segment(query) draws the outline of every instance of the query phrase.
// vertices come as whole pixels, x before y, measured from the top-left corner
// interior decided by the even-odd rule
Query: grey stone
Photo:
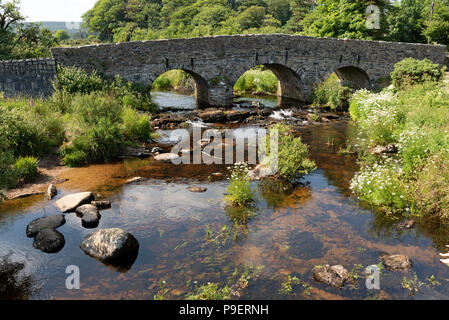
[[[158,153],[158,154],[166,152],[161,148],[159,147],[154,147],[151,151],[151,153],[155,154]]]
[[[102,210],[110,209],[112,205],[110,201],[92,201],[91,204],[95,206],[97,209]]]
[[[313,270],[313,276],[314,280],[328,285],[337,288],[343,288],[344,284],[348,278],[349,273],[343,266],[339,265],[332,266],[328,265],[322,266],[316,266]]]
[[[99,222],[101,218],[101,216],[97,207],[91,204],[87,204],[82,206],[81,206],[76,209],[76,213],[80,215],[82,221],[82,225],[87,228],[96,228],[99,224]]]
[[[46,192],[46,196],[48,200],[52,200],[57,194],[57,189],[52,183],[48,188]]]
[[[165,153],[156,156],[153,158],[157,161],[166,162],[171,162],[179,159],[179,156],[175,154],[171,153]]]
[[[55,253],[60,251],[64,247],[65,243],[65,239],[63,235],[59,232],[53,229],[42,229],[36,236],[33,243],[33,247],[42,251],[46,253]]]
[[[84,192],[82,193],[70,194],[56,201],[55,205],[63,213],[75,211],[76,208],[84,204],[87,204],[94,200],[94,196],[93,193],[89,192]]]
[[[65,224],[66,221],[64,215],[60,214],[56,215],[54,215],[40,218],[36,219],[29,223],[26,229],[26,235],[31,238],[31,237],[35,237],[41,230],[46,229],[54,229],[59,227]]]
[[[121,229],[115,228],[111,229],[101,229],[94,232],[87,236],[82,242],[80,248],[87,254],[101,261],[110,262],[118,262],[123,259],[124,260],[135,255],[139,248],[139,244],[136,238],[129,233]]]

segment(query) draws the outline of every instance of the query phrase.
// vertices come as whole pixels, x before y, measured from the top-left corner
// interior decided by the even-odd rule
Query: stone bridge
[[[198,106],[226,106],[232,104],[234,84],[243,73],[256,66],[264,65],[278,77],[278,97],[308,102],[316,85],[326,79],[335,71],[341,83],[347,82],[358,88],[365,88],[375,89],[388,83],[389,74],[393,71],[394,64],[407,57],[420,59],[427,58],[441,65],[445,63],[446,46],[442,46],[374,41],[353,40],[272,34],[273,35],[242,35],[134,42],[87,46],[75,48],[52,48],[52,55],[58,64],[66,66],[77,66],[89,72],[94,70],[111,77],[118,75],[129,81],[151,85],[158,76],[172,69],[182,69],[192,76],[196,84],[196,98]]]

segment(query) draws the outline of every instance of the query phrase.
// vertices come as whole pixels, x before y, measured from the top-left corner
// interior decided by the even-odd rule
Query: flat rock
[[[135,177],[126,181],[126,184],[130,184],[140,182],[144,180],[144,178],[140,177]]]
[[[158,147],[154,147],[151,151],[151,153],[155,154],[158,153],[158,154],[165,153],[165,152],[162,148]]]
[[[91,204],[92,205],[96,207],[97,209],[102,210],[110,209],[112,205],[110,201],[92,201]]]
[[[52,200],[57,194],[57,189],[52,183],[48,188],[46,192],[46,196],[48,200]]]
[[[225,113],[221,110],[213,110],[211,111],[207,111],[203,112],[198,115],[201,119],[204,122],[215,123],[220,122],[224,122],[226,121],[226,117]]]
[[[56,207],[63,213],[75,211],[76,208],[84,204],[87,204],[94,200],[94,196],[93,193],[89,192],[82,192],[84,193],[79,193],[67,195],[60,199],[55,202]]]
[[[42,229],[36,236],[33,243],[33,247],[42,251],[46,253],[55,253],[60,251],[64,247],[65,243],[65,239],[63,235],[59,232],[53,229]]]
[[[54,215],[36,219],[29,223],[26,229],[26,235],[31,238],[36,236],[41,230],[48,229],[54,229],[59,227],[65,224],[66,221],[64,215],[60,214],[56,215]]]
[[[110,262],[120,262],[118,261],[134,257],[134,260],[139,248],[139,244],[135,237],[129,233],[121,229],[115,228],[110,229],[101,229],[90,234],[81,242],[80,248],[87,254],[101,261]]]
[[[87,204],[82,206],[81,206],[76,209],[76,213],[80,215],[82,221],[82,225],[87,228],[96,228],[99,224],[99,222],[101,218],[101,216],[97,207],[91,204]]]
[[[383,264],[386,268],[392,271],[405,270],[411,268],[412,264],[410,259],[408,256],[400,254],[391,255],[387,254],[381,254],[379,257]]]
[[[192,187],[188,188],[189,191],[195,193],[203,193],[207,191],[207,188],[203,187]]]
[[[165,154],[160,154],[154,157],[154,158],[156,161],[167,162],[171,162],[175,160],[179,159],[179,156],[175,154],[171,153],[163,153]]]
[[[342,288],[345,282],[348,278],[349,273],[343,266],[339,265],[332,266],[328,265],[322,266],[316,266],[313,270],[313,276],[314,280],[328,285],[337,288]]]

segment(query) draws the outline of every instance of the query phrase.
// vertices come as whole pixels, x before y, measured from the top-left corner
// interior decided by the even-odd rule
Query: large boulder
[[[348,279],[349,273],[343,266],[339,265],[332,266],[328,265],[322,266],[316,266],[313,270],[313,276],[314,280],[328,285],[337,288],[342,288],[346,280]]]
[[[87,254],[101,261],[116,264],[125,263],[136,259],[139,248],[139,244],[135,237],[129,233],[121,229],[115,228],[110,229],[101,229],[94,232],[87,236],[81,243],[80,248]]]
[[[410,259],[408,256],[400,254],[388,255],[390,254],[381,254],[379,257],[383,264],[386,268],[392,271],[405,270],[411,268],[412,264]]]
[[[65,243],[65,239],[63,235],[59,232],[53,229],[42,229],[36,236],[34,240],[33,245],[36,249],[38,249],[46,253],[55,253],[60,251],[64,247]]]
[[[94,197],[93,193],[89,192],[82,192],[84,193],[79,193],[67,195],[60,199],[55,202],[56,208],[57,206],[59,210],[64,213],[68,212],[72,212],[76,210],[76,208],[82,205],[90,203],[90,202],[95,200]]]
[[[59,227],[65,224],[66,221],[64,215],[60,214],[56,215],[54,215],[36,219],[29,223],[26,229],[26,235],[31,238],[36,236],[41,230],[46,229],[54,229]]]
[[[87,204],[82,206],[81,206],[76,209],[76,213],[80,216],[82,221],[82,225],[87,228],[94,228],[98,227],[101,216],[97,207],[91,204]]]

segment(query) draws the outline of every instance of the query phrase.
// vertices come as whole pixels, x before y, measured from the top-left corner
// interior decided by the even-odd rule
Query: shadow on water
[[[166,298],[183,299],[199,285],[217,281],[221,286],[234,284],[236,273],[259,269],[241,299],[388,299],[449,298],[447,268],[439,263],[438,252],[432,245],[442,249],[449,236],[443,227],[436,228],[432,221],[419,221],[415,229],[400,232],[394,228],[394,223],[359,202],[350,195],[349,182],[358,168],[355,156],[338,154],[354,131],[350,124],[339,122],[300,129],[300,134],[304,142],[310,146],[311,157],[316,161],[318,169],[296,185],[280,180],[268,180],[252,183],[258,197],[254,207],[243,209],[230,206],[224,201],[227,185],[226,176],[227,170],[225,165],[186,165],[176,166],[151,160],[129,160],[115,164],[97,165],[65,171],[61,179],[70,179],[60,185],[58,198],[76,191],[94,191],[100,198],[112,201],[112,209],[103,212],[98,228],[121,228],[133,234],[139,242],[139,255],[121,273],[84,254],[79,248],[80,242],[93,231],[83,228],[76,214],[66,214],[67,223],[57,230],[65,235],[66,245],[57,255],[48,255],[32,248],[32,240],[25,237],[25,229],[28,223],[36,218],[57,213],[54,202],[38,197],[5,203],[0,206],[0,246],[17,253],[24,253],[34,282],[42,284],[38,291],[29,290],[31,279],[14,284],[18,289],[5,291],[8,298],[100,299],[151,299],[161,290],[160,281],[166,281]],[[383,269],[380,291],[368,291],[364,286],[364,277],[356,265],[364,267],[379,263],[378,255],[382,252],[407,254],[412,259],[413,269],[406,272],[391,272]],[[358,280],[340,290],[313,281],[311,271],[315,265],[341,264],[350,271],[359,272]],[[441,284],[434,287],[427,286],[413,297],[401,286],[402,277],[412,278],[414,271],[422,282],[433,274]],[[81,290],[68,291],[65,286],[67,265],[79,265],[82,275]],[[299,286],[294,286],[291,294],[280,293],[282,283],[288,280],[288,276],[297,276],[303,283]],[[192,193],[187,189],[192,186],[207,187],[206,193]],[[143,177],[143,181],[132,184],[124,184],[127,180],[136,176]],[[6,277],[12,279],[19,266],[13,266]],[[221,178],[212,174],[222,172]]]

